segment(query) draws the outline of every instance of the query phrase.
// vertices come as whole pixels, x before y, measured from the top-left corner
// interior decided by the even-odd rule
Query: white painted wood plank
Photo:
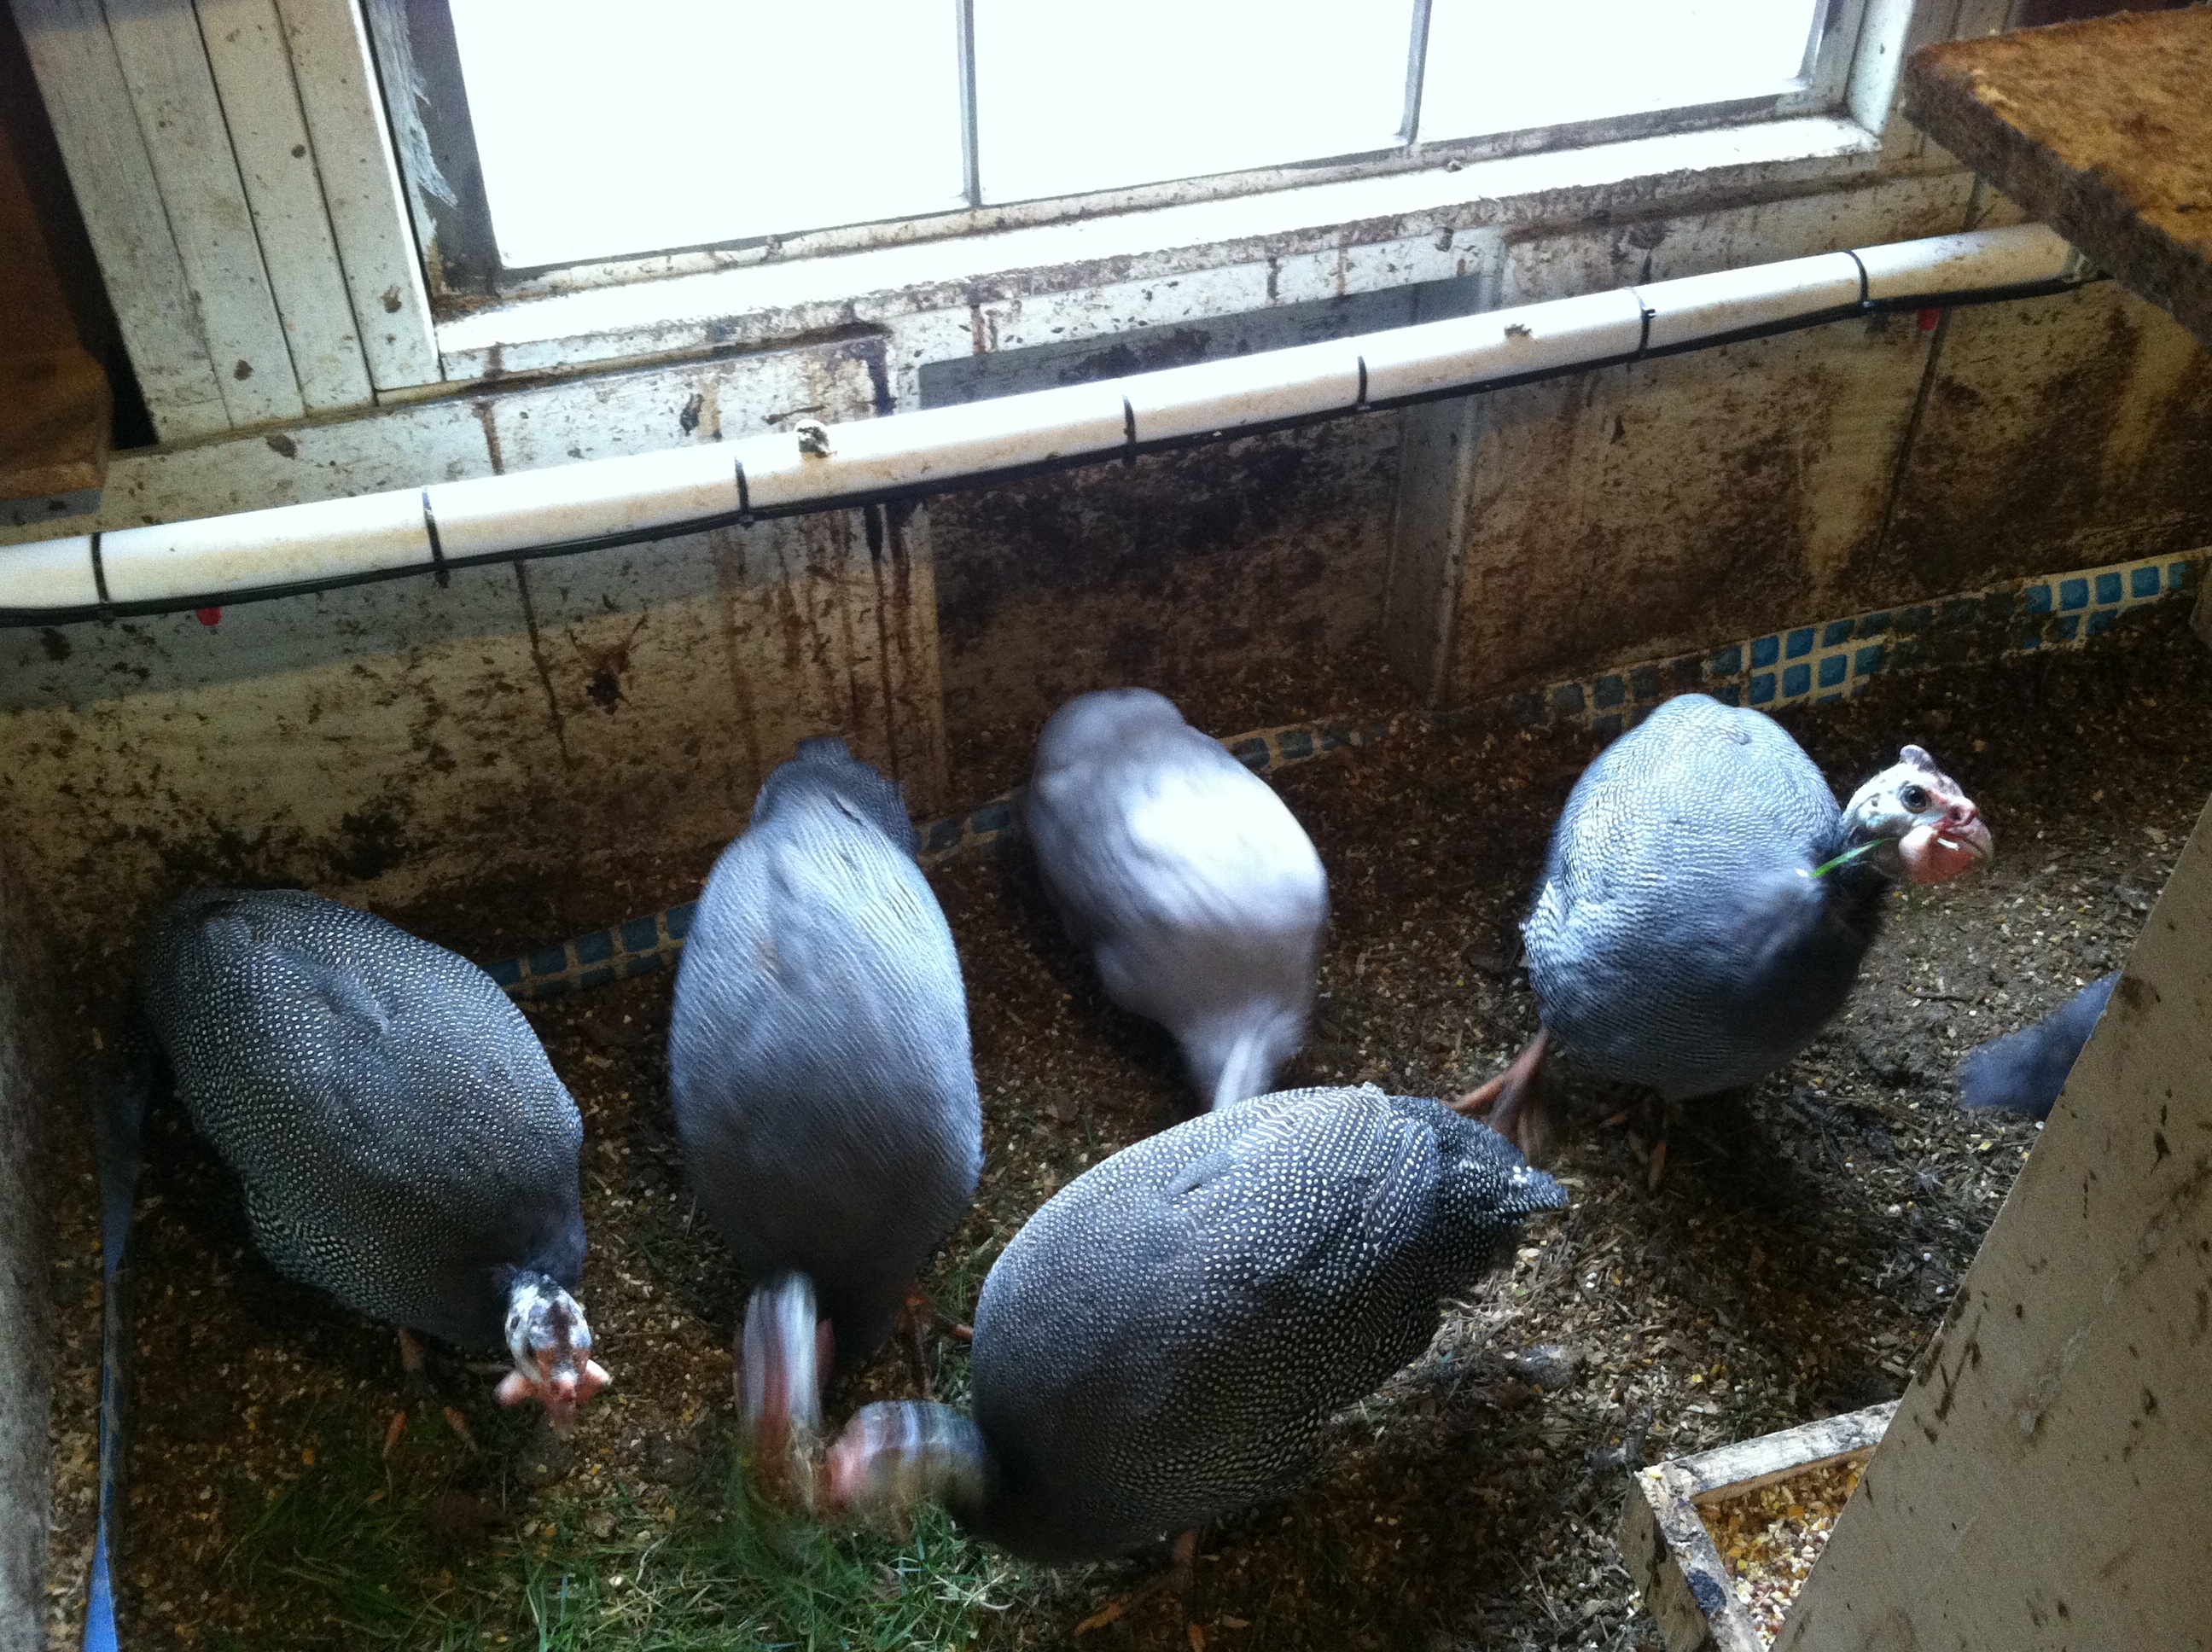
[[[270,284],[288,339],[302,401],[310,411],[331,410],[369,404],[374,394],[282,27],[272,0],[198,0],[201,29]]]
[[[388,391],[438,382],[442,376],[422,271],[361,15],[353,0],[276,0],[287,36],[318,167],[371,379],[378,390]]]
[[[2203,1503],[2212,1474],[2212,1386],[2204,1380],[2212,1339],[2212,809],[2206,810],[2147,921],[2110,1004],[1958,1292],[1942,1329],[1923,1351],[1894,1422],[1776,1643],[1778,1652],[1934,1652],[1938,1649],[2069,1652],[2094,1648],[2165,1652],[2212,1647],[2212,1570],[2204,1565]]]
[[[198,308],[228,420],[234,426],[298,417],[305,410],[284,331],[269,283],[195,13],[188,0],[118,0],[109,9],[109,25],[194,301]]]
[[[121,68],[98,0],[15,0],[15,13],[118,321],[158,434],[166,441],[216,434],[228,428],[228,416]]]

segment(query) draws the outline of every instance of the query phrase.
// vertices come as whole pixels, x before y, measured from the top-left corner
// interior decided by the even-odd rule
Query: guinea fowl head
[[[857,1412],[828,1453],[820,1500],[830,1512],[863,1517],[902,1533],[910,1530],[915,1512],[924,1502],[933,1500],[950,1505],[956,1513],[975,1509],[985,1498],[988,1454],[981,1431],[970,1418],[943,1405],[926,1400],[869,1403]]]
[[[1861,786],[1843,813],[1844,853],[1864,859],[1886,875],[1922,884],[1936,884],[1969,870],[1991,857],[1994,839],[1973,803],[1922,747],[1908,744],[1900,749],[1899,762]]]
[[[543,1272],[518,1272],[509,1289],[505,1333],[514,1366],[501,1380],[495,1394],[501,1404],[511,1406],[534,1397],[543,1402],[549,1419],[557,1429],[572,1424],[580,1406],[611,1382],[610,1375],[591,1357],[592,1333],[580,1306],[568,1291]]]

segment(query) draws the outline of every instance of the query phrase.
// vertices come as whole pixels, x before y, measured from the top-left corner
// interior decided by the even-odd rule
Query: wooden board
[[[2203,1509],[2212,1479],[2212,808],[2205,811],[2154,908],[2106,1011],[1904,1397],[1895,1420],[1776,1643],[1778,1652],[2039,1652],[2212,1649],[2212,1569],[2204,1564]]]
[[[288,338],[302,401],[310,412],[368,404],[374,394],[350,303],[283,28],[272,0],[198,0],[200,26],[263,258]]]
[[[1644,1593],[1646,1610],[1657,1620],[1669,1652],[1765,1652],[1765,1639],[1736,1598],[1726,1567],[1700,1512],[1704,1506],[1746,1494],[1809,1470],[1865,1457],[1877,1447],[1896,1409],[1893,1402],[1705,1451],[1639,1471],[1624,1505],[1619,1543],[1624,1564]]]
[[[224,430],[230,424],[206,341],[117,54],[98,0],[15,0],[17,20],[148,407],[162,440],[175,440]]]
[[[1904,83],[1905,109],[1931,137],[2080,247],[2123,284],[2169,312],[2207,346],[2212,346],[2212,8],[2125,15],[1978,39],[1959,40],[1923,47],[1908,60]]]

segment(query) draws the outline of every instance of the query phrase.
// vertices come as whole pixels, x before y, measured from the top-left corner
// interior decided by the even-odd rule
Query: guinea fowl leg
[[[1078,1625],[1075,1632],[1079,1635],[1120,1620],[1132,1610],[1164,1589],[1171,1588],[1183,1602],[1187,1624],[1194,1646],[1203,1647],[1203,1633],[1188,1621],[1188,1602],[1194,1582],[1194,1560],[1199,1534],[1196,1527],[1182,1532],[1174,1540],[1171,1564],[1135,1589],[1112,1600]]]
[[[1655,1094],[1647,1095],[1638,1104],[1626,1108],[1604,1121],[1604,1127],[1623,1125],[1628,1127],[1631,1149],[1645,1168],[1648,1191],[1656,1192],[1662,1181],[1668,1153],[1668,1106],[1664,1098]]]
[[[1550,1115],[1541,1093],[1541,1068],[1548,1051],[1549,1029],[1540,1029],[1536,1036],[1498,1076],[1449,1104],[1456,1110],[1468,1114],[1484,1114],[1490,1127],[1515,1144],[1532,1164],[1548,1157],[1553,1133]]]

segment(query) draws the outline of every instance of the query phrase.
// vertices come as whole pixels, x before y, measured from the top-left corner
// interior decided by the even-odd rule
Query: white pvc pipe
[[[702,525],[939,490],[966,479],[1485,388],[1890,309],[2055,289],[2094,278],[2074,249],[2045,227],[2029,225],[1860,249],[1555,301],[1162,371],[830,427],[815,426],[721,443],[368,495],[0,548],[0,623],[35,623],[109,612],[179,610],[459,563],[664,535]]]

